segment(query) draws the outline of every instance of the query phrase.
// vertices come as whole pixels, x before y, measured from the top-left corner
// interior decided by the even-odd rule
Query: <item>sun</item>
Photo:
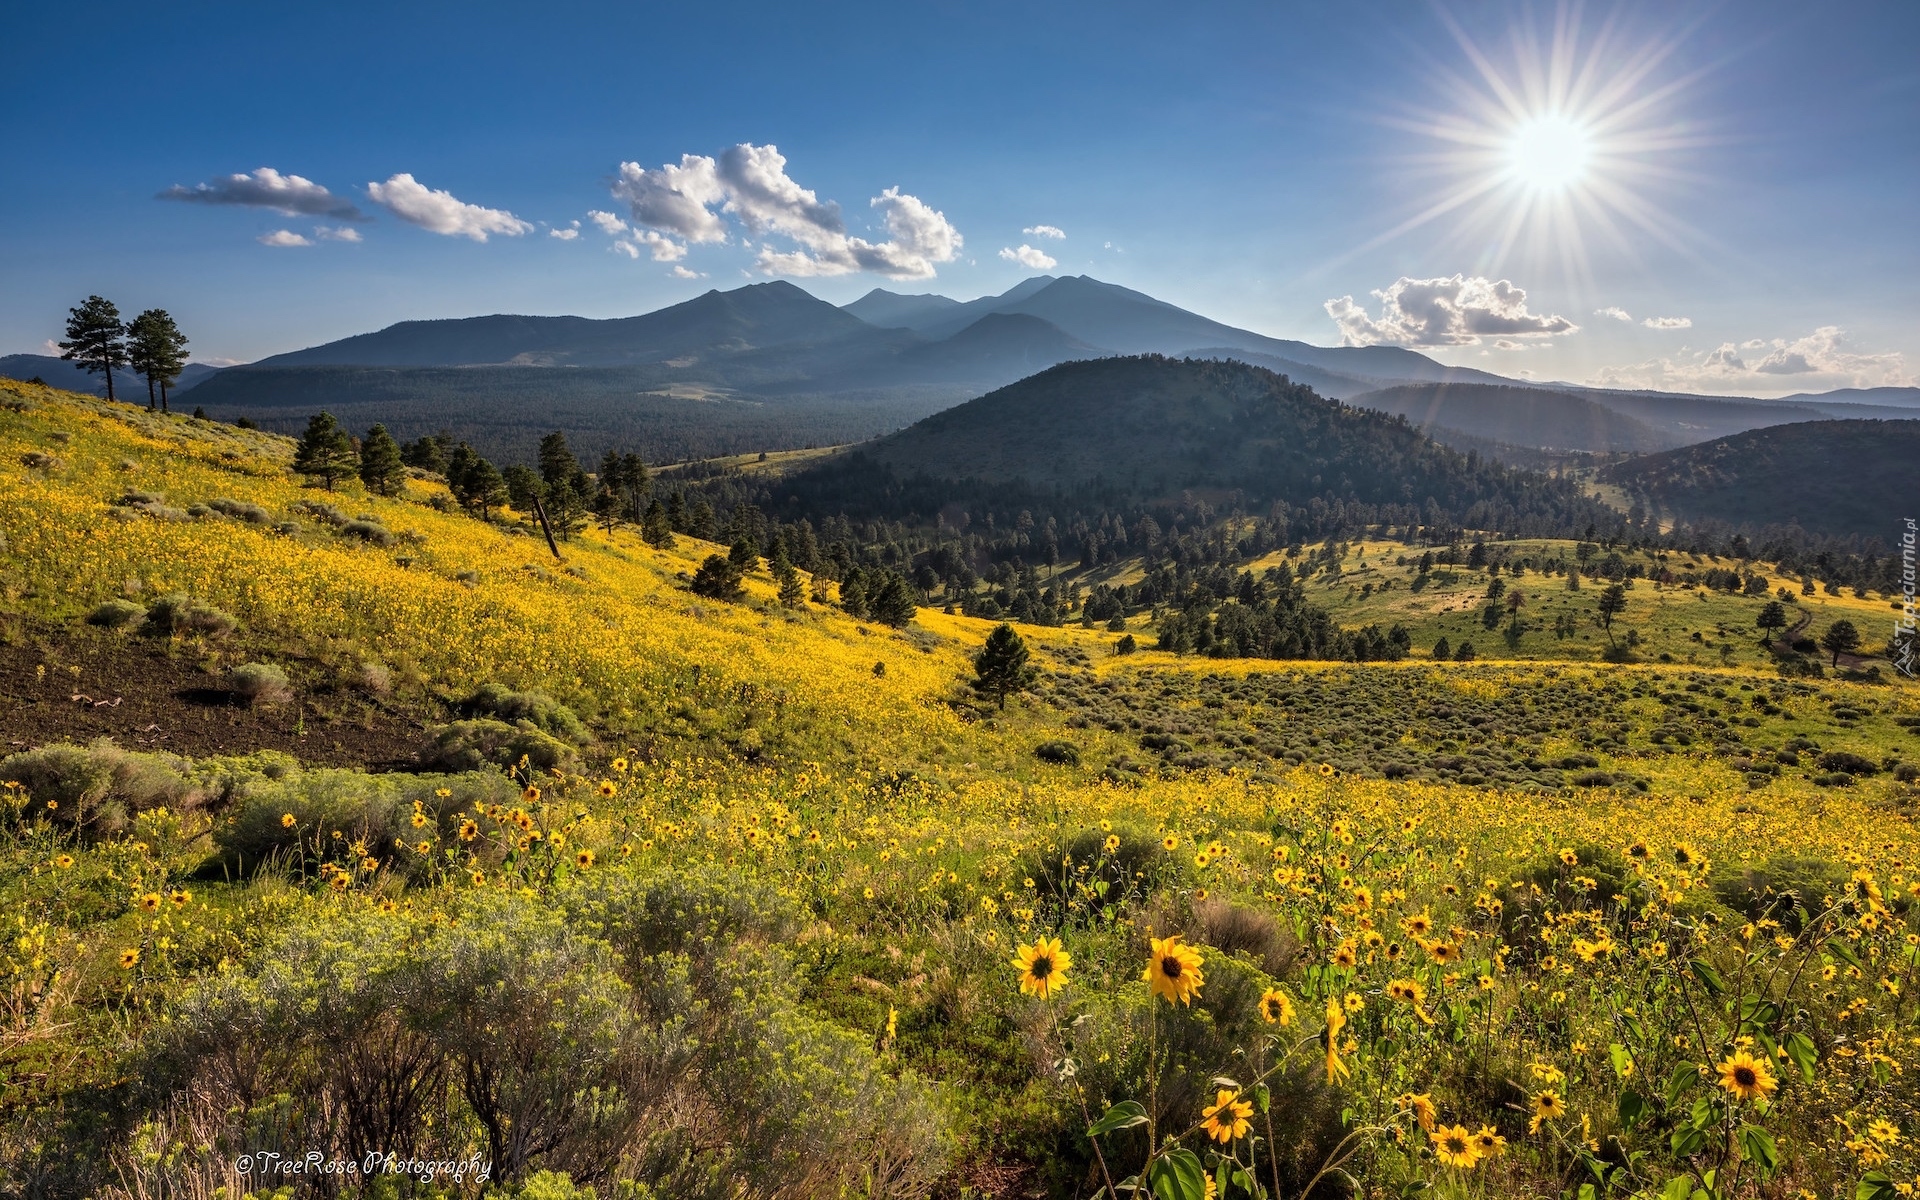
[[[1578,122],[1556,113],[1525,119],[1515,127],[1506,148],[1506,171],[1514,181],[1531,190],[1543,192],[1556,191],[1579,185],[1587,173],[1592,157],[1592,134]]]

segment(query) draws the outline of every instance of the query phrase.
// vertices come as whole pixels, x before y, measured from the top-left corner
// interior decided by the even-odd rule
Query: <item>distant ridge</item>
[[[21,380],[37,378],[54,387],[97,395],[105,395],[105,378],[87,372],[73,363],[54,356],[33,354],[0,355],[0,377]],[[146,379],[129,370],[121,369],[114,372],[116,397],[123,399],[139,398],[144,404],[146,393]],[[170,395],[176,397],[223,369],[200,363],[189,363],[183,370],[179,380],[170,390]]]
[[[1595,452],[1652,452],[1684,444],[1679,438],[1582,396],[1553,390],[1521,386],[1459,383],[1431,385],[1400,385],[1347,398],[1356,406],[1399,415],[1423,430],[1441,427],[1491,441],[1545,450]]]

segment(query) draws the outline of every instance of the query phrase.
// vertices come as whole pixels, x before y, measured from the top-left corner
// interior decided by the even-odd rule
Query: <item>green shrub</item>
[[[513,725],[486,718],[474,718],[436,727],[432,731],[432,740],[422,755],[422,764],[432,769],[448,771],[475,771],[489,766],[512,767],[524,757],[534,766],[544,770],[573,768],[578,762],[577,750],[524,721]]]
[[[347,768],[283,772],[279,778],[259,777],[243,782],[236,790],[234,809],[215,827],[214,837],[221,863],[236,875],[252,872],[267,860],[297,853],[343,863],[359,858],[352,848],[358,842],[370,856],[410,866],[418,862],[417,856],[394,845],[397,838],[409,846],[420,838],[411,821],[416,800],[432,820],[445,825],[457,814],[477,804],[512,803],[519,788],[498,773],[485,771],[453,775],[371,775]]]
[[[227,498],[215,498],[206,503],[207,508],[223,515],[255,525],[266,525],[271,523],[271,516],[266,510],[255,504],[242,502]]]
[[[391,546],[396,540],[391,531],[378,522],[361,519],[356,519],[342,524],[338,531],[341,536],[357,538],[368,543],[384,547]]]
[[[131,814],[158,807],[193,808],[206,799],[204,789],[188,775],[188,763],[172,756],[125,751],[106,738],[83,747],[69,743],[57,743],[11,755],[0,762],[0,777],[20,783],[29,799],[24,814],[28,819],[43,819],[92,839],[123,831]]]
[[[498,683],[489,683],[482,686],[463,703],[463,711],[474,716],[491,717],[507,723],[526,722],[552,736],[576,743],[585,742],[588,731],[573,710],[543,693],[535,691],[513,691]]]
[[[120,629],[142,621],[146,615],[146,608],[127,599],[115,599],[104,602],[93,609],[87,617],[87,624],[114,629]]]
[[[256,662],[249,662],[233,669],[229,675],[229,685],[232,691],[252,706],[271,705],[285,703],[293,699],[293,689],[285,672],[277,666]]]
[[[239,627],[237,620],[223,611],[180,592],[162,595],[147,609],[142,630],[150,635],[167,637],[195,634],[211,638],[225,637]]]
[[[1043,761],[1060,765],[1077,766],[1081,759],[1079,749],[1067,741],[1052,740],[1039,744],[1033,751],[1035,757]]]
[[[1755,921],[1767,916],[1780,922],[1790,933],[1799,934],[1808,917],[1824,909],[1828,898],[1842,896],[1848,873],[1837,864],[1821,859],[1784,853],[1768,858],[1763,864],[1738,870],[1716,871],[1712,884],[1713,893],[1723,904]]]

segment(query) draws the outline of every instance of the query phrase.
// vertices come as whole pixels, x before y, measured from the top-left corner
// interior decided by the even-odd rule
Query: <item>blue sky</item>
[[[1274,336],[1391,343],[1513,375],[1762,394],[1920,380],[1920,4],[1744,1],[1737,4],[1123,4],[539,5],[20,5],[0,19],[12,55],[0,86],[7,178],[0,206],[0,352],[39,350],[87,293],[173,311],[204,358],[243,361],[408,319],[507,312],[627,315],[781,273],[836,303],[878,286],[972,298],[1041,271],[1090,274]],[[361,220],[283,210],[205,198],[260,198],[261,168],[311,181]]]

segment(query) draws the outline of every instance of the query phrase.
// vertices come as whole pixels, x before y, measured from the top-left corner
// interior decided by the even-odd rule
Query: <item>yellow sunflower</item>
[[[593,851],[589,849],[580,849],[576,854],[574,859],[576,867],[583,869],[587,869],[593,866],[595,859]]]
[[[1482,1158],[1492,1158],[1503,1152],[1506,1147],[1506,1141],[1492,1125],[1484,1125],[1473,1136],[1473,1140]]]
[[[1217,1091],[1216,1102],[1203,1110],[1203,1125],[1209,1137],[1224,1144],[1246,1135],[1251,1126],[1252,1103],[1239,1099],[1237,1092],[1222,1089]]]
[[[141,952],[138,948],[131,948],[122,951],[119,957],[119,967],[124,970],[130,970],[139,963]]]
[[[1294,1006],[1289,996],[1275,987],[1266,990],[1260,998],[1259,1005],[1261,1016],[1268,1023],[1277,1024],[1283,1027],[1290,1025],[1294,1017]]]
[[[1324,1036],[1325,1046],[1325,1068],[1329,1082],[1336,1082],[1351,1076],[1351,1069],[1338,1058],[1339,1036],[1348,1021],[1338,997],[1329,996],[1325,1013],[1326,1027]]]
[[[1529,1132],[1537,1132],[1543,1121],[1562,1119],[1566,1114],[1567,1108],[1564,1100],[1554,1090],[1545,1090],[1534,1096],[1531,1106],[1533,1115],[1529,1125]]]
[[[1481,1156],[1477,1139],[1461,1125],[1433,1129],[1429,1135],[1436,1156],[1442,1164],[1469,1170],[1475,1166]]]
[[[1072,956],[1064,949],[1060,939],[1049,939],[1043,936],[1030,945],[1018,947],[1011,964],[1020,972],[1020,991],[1047,1001],[1053,990],[1068,985],[1067,971],[1072,965]]]
[[[1718,1064],[1720,1086],[1740,1100],[1747,1101],[1764,1097],[1776,1090],[1778,1084],[1770,1066],[1764,1059],[1757,1059],[1743,1048]]]
[[[1149,959],[1143,975],[1153,993],[1163,996],[1170,1003],[1189,1004],[1204,984],[1202,958],[1198,952],[1180,944],[1182,935],[1176,934],[1164,939],[1152,938]]]

